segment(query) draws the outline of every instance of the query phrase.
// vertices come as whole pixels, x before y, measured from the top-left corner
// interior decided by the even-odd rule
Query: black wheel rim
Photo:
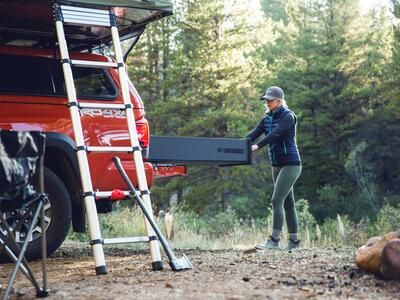
[[[9,227],[12,232],[17,243],[23,243],[28,238],[27,233],[35,210],[38,205],[29,205],[31,206],[24,207],[6,212],[3,213],[3,217],[4,217]],[[42,230],[40,224],[41,220],[40,215],[33,229],[32,234],[29,238],[29,242],[35,241],[41,237]],[[52,220],[51,204],[47,201],[44,207],[45,211],[45,215],[44,219],[45,223],[45,230],[47,230],[51,224]],[[2,235],[6,236],[7,232],[4,227],[0,226],[0,231]]]

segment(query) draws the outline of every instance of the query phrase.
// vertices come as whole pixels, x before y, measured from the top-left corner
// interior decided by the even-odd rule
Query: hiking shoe
[[[299,248],[300,244],[300,240],[297,240],[295,241],[291,239],[289,239],[286,249],[287,250],[291,250],[297,248]]]
[[[259,244],[255,246],[256,249],[261,250],[280,250],[279,243],[279,239],[276,239],[271,236],[270,236],[267,241],[263,244]]]

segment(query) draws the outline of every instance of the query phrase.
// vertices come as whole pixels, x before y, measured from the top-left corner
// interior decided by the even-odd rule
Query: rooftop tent
[[[172,13],[172,2],[168,0],[157,0],[153,1],[149,0],[58,0],[57,3],[74,4],[82,5],[99,6],[125,7],[137,8],[141,9],[154,10],[158,10]]]
[[[53,5],[57,3],[59,4],[79,6],[106,10],[111,8],[114,12],[117,18],[118,29],[120,34],[121,40],[138,37],[140,36],[147,24],[172,14],[173,8],[171,0],[96,0],[0,0],[0,45],[8,45],[25,46],[46,48],[47,47],[53,47],[55,42],[55,30],[53,12]],[[99,27],[83,26],[67,26],[65,29],[66,38],[71,49],[84,51],[110,44],[111,39],[110,29]]]

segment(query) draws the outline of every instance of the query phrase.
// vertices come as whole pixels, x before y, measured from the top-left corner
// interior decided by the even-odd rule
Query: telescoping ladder
[[[148,237],[130,237],[126,238],[102,239],[100,229],[95,202],[95,197],[109,197],[112,192],[94,192],[90,174],[87,152],[125,152],[133,153],[133,158],[136,169],[139,190],[148,212],[153,216],[149,191],[146,178],[141,150],[139,143],[131,100],[128,85],[128,78],[125,68],[118,30],[115,16],[112,10],[104,10],[62,5],[55,5],[56,30],[67,93],[75,141],[86,212],[88,221],[90,238],[95,262],[95,270],[97,275],[106,274],[107,272],[103,248],[103,244],[113,244],[143,242],[149,242],[152,261],[153,270],[162,270],[163,268],[158,240],[154,231],[145,217],[145,225]],[[80,108],[112,108],[125,110],[131,147],[91,147],[84,144]],[[123,97],[124,104],[82,103],[78,104],[71,65],[78,65],[82,67],[97,68],[112,67],[117,68]],[[64,31],[64,25],[78,25],[101,26],[110,27],[115,53],[116,63],[87,61],[81,60],[70,60],[67,43]]]

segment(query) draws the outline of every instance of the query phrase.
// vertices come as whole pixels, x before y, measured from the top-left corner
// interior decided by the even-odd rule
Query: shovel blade
[[[193,266],[188,257],[184,254],[183,255],[181,258],[177,258],[173,260],[171,260],[169,264],[173,271],[174,271],[193,270]]]

